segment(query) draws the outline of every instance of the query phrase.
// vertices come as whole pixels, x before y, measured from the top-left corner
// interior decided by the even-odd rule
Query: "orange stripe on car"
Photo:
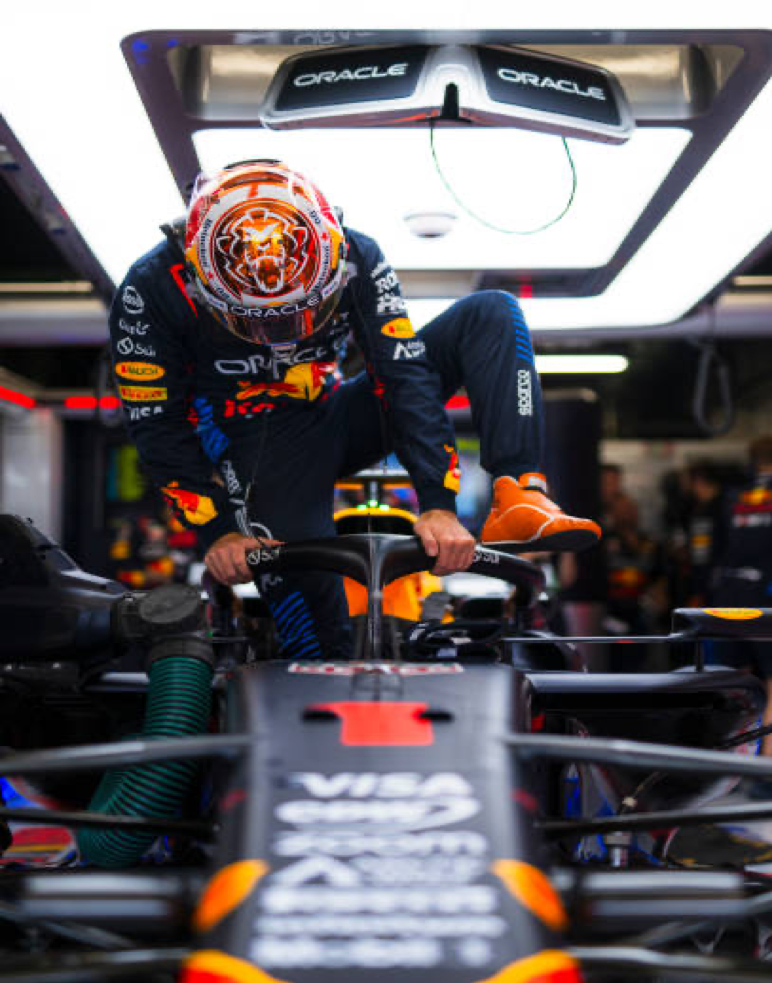
[[[195,953],[185,961],[178,983],[284,983],[253,964],[244,960],[217,950],[202,950]]]
[[[543,950],[543,951],[508,964],[498,973],[477,983],[582,983],[582,978],[578,963],[569,955],[558,950]]]
[[[726,620],[752,620],[763,616],[764,610],[747,608],[715,608],[709,609],[707,608],[703,610],[710,616]]]
[[[562,902],[547,876],[537,868],[524,862],[515,860],[496,860],[492,866],[493,873],[500,878],[512,895],[526,908],[553,931],[561,931],[566,928],[568,919]]]
[[[210,930],[244,901],[251,893],[259,881],[268,871],[268,866],[263,860],[251,859],[233,863],[218,871],[207,884],[200,899],[193,918],[194,929],[199,932],[205,932]]]

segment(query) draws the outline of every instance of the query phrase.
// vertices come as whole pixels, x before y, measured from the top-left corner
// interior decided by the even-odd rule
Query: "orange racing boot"
[[[594,521],[568,516],[546,496],[546,478],[541,474],[529,473],[521,476],[519,480],[505,476],[494,480],[492,507],[483,529],[481,541],[515,547],[527,546],[529,551],[579,551],[597,543],[601,536],[601,529]]]

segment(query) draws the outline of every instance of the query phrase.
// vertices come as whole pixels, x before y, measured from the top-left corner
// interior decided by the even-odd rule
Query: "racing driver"
[[[456,518],[454,503],[459,486],[458,458],[444,404],[460,386],[466,389],[481,442],[481,463],[494,479],[493,505],[482,532],[482,541],[526,545],[536,550],[581,549],[597,542],[601,531],[593,521],[566,516],[549,498],[539,466],[542,423],[541,395],[528,331],[516,298],[507,292],[481,291],[457,302],[417,334],[407,316],[397,277],[373,239],[344,226],[314,184],[279,161],[241,161],[195,182],[184,228],[165,227],[167,239],[136,262],[119,288],[109,317],[114,366],[129,428],[143,466],[185,524],[196,530],[206,551],[205,564],[216,580],[229,584],[251,580],[245,553],[264,544],[336,535],[332,517],[335,480],[372,465],[393,449],[411,476],[420,505],[415,530],[440,575],[464,569],[472,562],[475,540]],[[260,583],[288,656],[307,657],[347,651],[348,623],[345,594],[337,576],[305,570],[282,577],[265,576]],[[344,382],[336,370],[351,335],[362,351],[368,372]]]

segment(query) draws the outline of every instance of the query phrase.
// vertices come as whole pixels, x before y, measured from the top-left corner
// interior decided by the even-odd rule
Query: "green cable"
[[[438,157],[435,145],[435,123],[433,119],[430,123],[430,142],[431,152],[435,168],[442,183],[453,200],[463,212],[484,226],[494,231],[505,234],[518,235],[531,235],[544,231],[558,223],[567,213],[573,204],[577,187],[577,177],[576,168],[566,138],[561,138],[572,175],[572,184],[568,199],[565,205],[558,215],[545,224],[529,230],[508,229],[497,225],[488,221],[468,207],[458,196],[443,172]]]

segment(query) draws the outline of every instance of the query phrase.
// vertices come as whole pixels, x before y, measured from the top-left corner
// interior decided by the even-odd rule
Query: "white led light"
[[[604,354],[548,354],[536,356],[536,368],[540,374],[614,374],[624,372],[628,367],[628,359],[622,355]]]
[[[134,0],[129,4],[89,0],[26,0],[5,15],[0,36],[0,111],[108,273],[118,282],[133,259],[160,239],[157,225],[179,214],[183,205],[118,45],[133,33],[168,29],[212,31],[235,27],[269,42],[272,30],[296,31],[295,43],[343,43],[345,38],[330,31],[330,9],[309,0],[257,8],[252,0],[230,0],[224,24],[221,6],[202,0],[172,6],[152,0]],[[575,299],[533,299],[522,302],[530,324],[539,328],[624,326],[668,322],[690,309],[772,230],[772,205],[768,169],[769,121],[772,117],[772,84],[768,84],[646,243],[602,295]],[[399,223],[410,201],[391,198],[390,185],[374,182],[371,196],[381,208],[387,254],[406,268],[512,268],[548,265],[577,268],[606,259],[674,160],[685,132],[668,129],[656,156],[648,142],[660,139],[647,127],[625,149],[574,143],[580,180],[575,212],[548,232],[521,241],[500,235],[496,249],[481,228],[459,223],[447,237],[431,242],[413,239]],[[445,0],[442,27],[455,31],[502,30],[520,36],[529,31],[617,31],[622,44],[626,30],[772,30],[772,5],[766,0],[741,0],[731,5],[712,0],[690,5],[654,0],[645,5],[622,5],[614,0],[523,5]],[[377,43],[379,29],[434,29],[435,17],[432,6],[397,0],[386,5],[337,0],[333,22],[345,26],[356,43]],[[307,168],[324,188],[325,161],[343,163],[338,133],[325,132],[323,153]],[[355,202],[346,220],[378,236],[378,230]],[[484,152],[471,150],[483,187],[490,171]],[[605,161],[623,161],[635,178],[627,188],[627,171],[611,177]],[[360,133],[362,160],[376,131]],[[387,230],[392,220],[406,239],[404,245]],[[532,196],[540,221],[548,204]],[[390,159],[397,170],[404,164],[395,152]],[[446,131],[442,143],[464,136]],[[646,184],[646,168],[655,168],[650,186]],[[548,201],[550,208],[559,196],[553,190]],[[494,130],[480,140],[497,140]],[[609,155],[596,164],[594,153]],[[425,187],[417,175],[415,190]]]
[[[616,147],[583,141],[569,141],[578,176],[575,202],[562,220],[538,235],[507,235],[488,228],[462,211],[446,190],[432,163],[428,129],[339,130],[335,134],[335,154],[329,153],[330,131],[309,129],[282,131],[213,128],[200,131],[193,138],[203,169],[212,170],[258,155],[278,158],[313,179],[329,200],[342,207],[346,224],[375,238],[392,264],[400,269],[490,269],[599,267],[609,260],[686,145],[691,135],[684,129],[640,128],[626,145]],[[560,138],[499,127],[445,130],[437,134],[436,142],[441,165],[457,196],[475,213],[501,227],[527,230],[540,227],[561,213],[571,192],[571,170]],[[401,216],[410,211],[451,212],[458,216],[451,231],[439,240],[414,236]]]

